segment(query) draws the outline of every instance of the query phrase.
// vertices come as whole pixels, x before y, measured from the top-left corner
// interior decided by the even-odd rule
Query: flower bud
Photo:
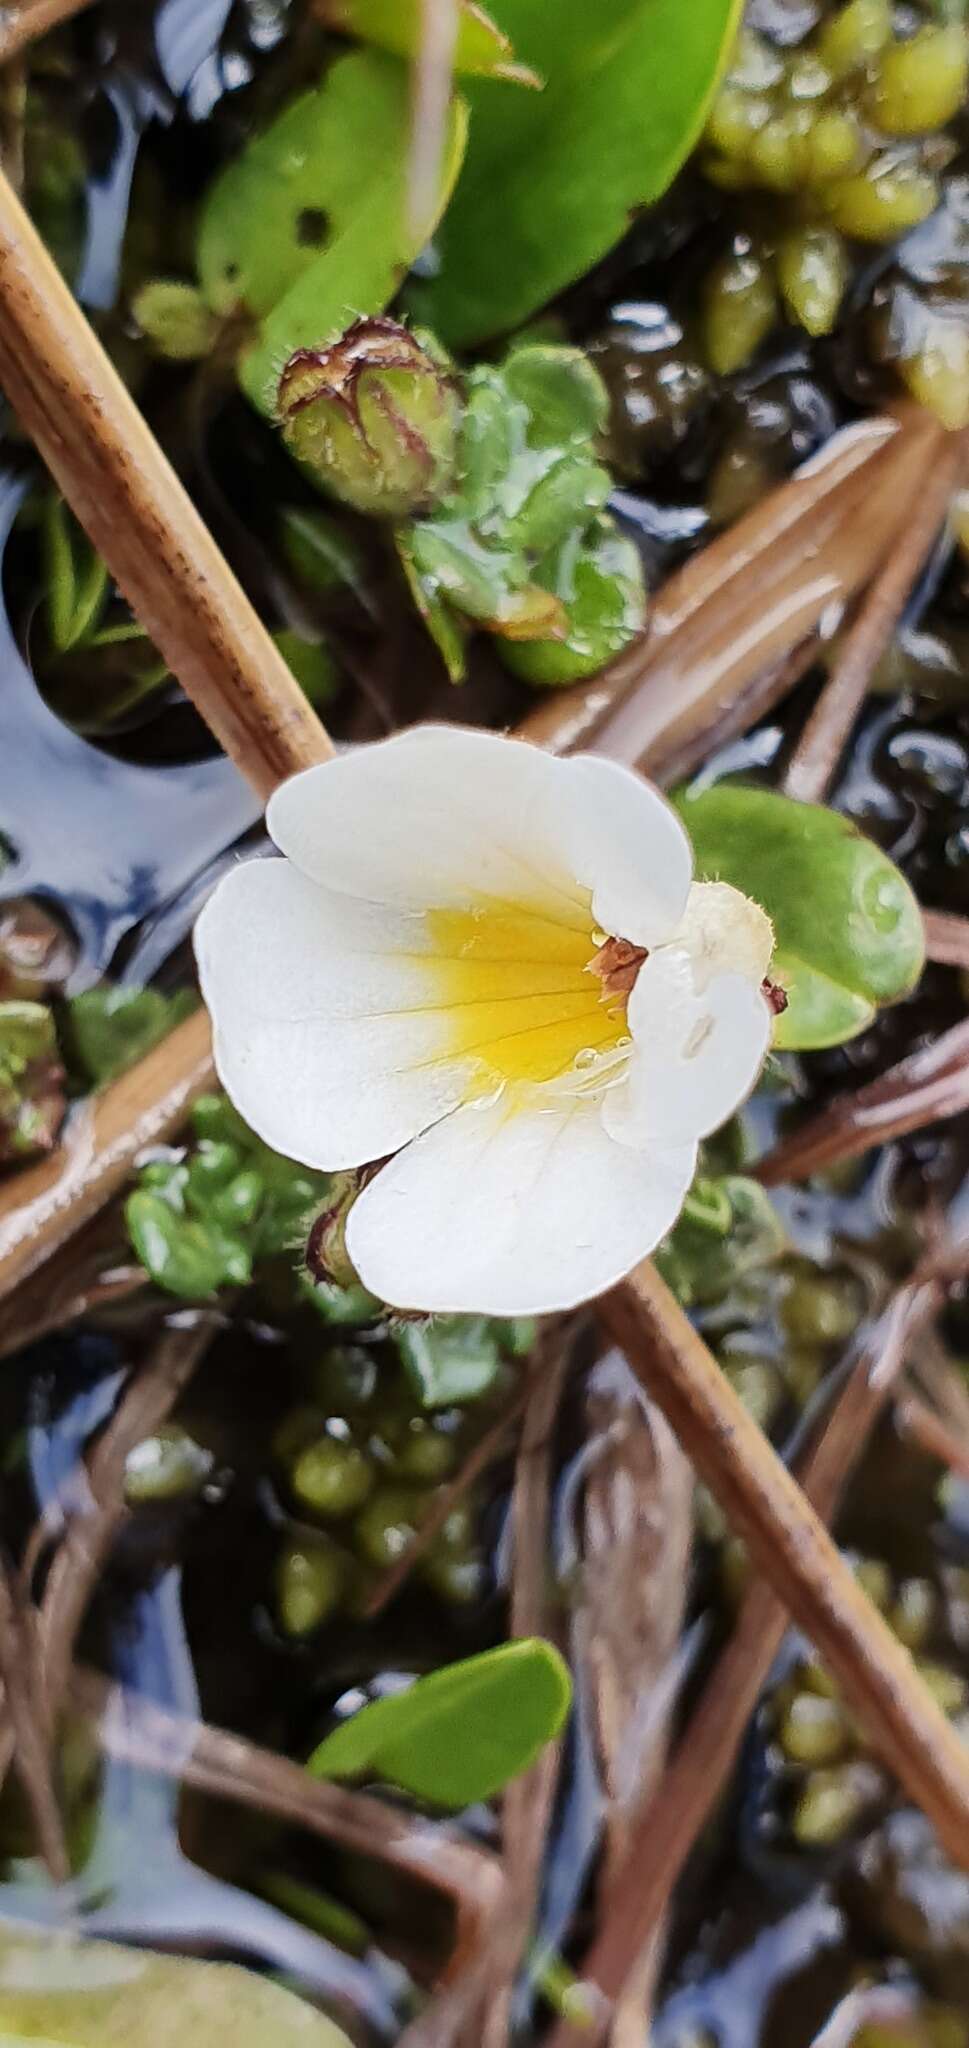
[[[310,1225],[304,1257],[307,1271],[314,1283],[325,1283],[344,1288],[356,1287],[358,1276],[346,1249],[346,1226],[350,1210],[362,1188],[363,1178],[358,1172],[333,1175],[330,1189]]]
[[[460,400],[454,376],[406,328],[384,317],[358,319],[339,340],[324,349],[298,349],[285,365],[279,385],[277,412],[288,447],[333,493],[363,513],[397,520],[430,507],[450,483],[454,467]]]

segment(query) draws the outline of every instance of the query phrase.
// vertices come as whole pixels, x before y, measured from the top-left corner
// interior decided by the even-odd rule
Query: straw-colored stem
[[[9,4],[0,8],[0,64],[4,63],[54,28],[81,12],[91,4],[91,0],[20,0],[20,4]]]
[[[969,917],[959,914],[924,909],[923,916],[927,956],[931,961],[969,971]]]
[[[965,463],[968,436],[950,435],[924,479],[923,488],[888,555],[862,601],[829,677],[796,744],[783,781],[785,794],[803,801],[822,802],[827,792],[868,689],[874,669],[891,640],[910,591],[946,517],[947,510]]]
[[[967,1018],[916,1051],[860,1089],[835,1097],[828,1107],[786,1136],[753,1167],[758,1178],[767,1186],[806,1178],[839,1162],[858,1156],[879,1145],[969,1108],[969,1022]]]
[[[0,1300],[55,1253],[123,1187],[144,1148],[166,1142],[180,1127],[194,1098],[214,1083],[209,1017],[203,1009],[191,1015],[143,1059],[76,1109],[69,1122],[66,1140],[52,1155],[8,1178],[0,1192]]]
[[[689,747],[698,733],[708,734],[747,691],[866,586],[896,539],[903,509],[944,439],[943,430],[924,413],[909,411],[900,418],[879,417],[839,434],[822,453],[677,571],[654,599],[646,631],[603,672],[571,690],[554,693],[526,719],[525,736],[561,752],[585,744],[655,772],[659,762]]]
[[[690,1855],[725,1788],[764,1685],[788,1627],[788,1614],[766,1577],[754,1575],[732,1632],[707,1679],[704,1690],[654,1791],[637,1816],[611,1894],[611,1911],[600,1925],[577,1971],[589,1991],[590,2023],[582,2026],[563,2020],[554,2030],[546,2048],[596,2048],[627,1982],[654,1937]],[[857,1360],[818,1437],[799,1468],[798,1477],[809,1500],[826,1521],[831,1518],[905,1358],[912,1337],[938,1305],[938,1288],[917,1278],[901,1290]]]
[[[747,1411],[679,1304],[648,1261],[602,1300],[601,1312],[640,1380],[666,1416],[696,1468],[747,1545],[756,1564],[829,1667],[876,1752],[934,1824],[944,1848],[960,1868],[969,1869],[969,1751],[923,1684],[909,1655],[861,1589],[815,1511]]]
[[[66,498],[157,648],[223,747],[261,795],[268,795],[281,779],[332,754],[330,741],[51,259],[7,179],[0,175],[0,385]]]

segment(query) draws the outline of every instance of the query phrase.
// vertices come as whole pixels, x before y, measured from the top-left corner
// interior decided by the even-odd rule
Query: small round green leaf
[[[924,963],[924,936],[919,906],[909,886],[893,862],[849,820],[826,807],[801,803],[771,791],[724,783],[695,794],[682,791],[675,800],[694,845],[697,878],[729,882],[760,903],[774,922],[776,947],[771,973],[788,993],[788,1008],[777,1020],[774,1044],[780,1049],[818,1049],[846,1042],[866,1026],[879,1006],[905,994],[917,983]]]
[[[531,1764],[547,1742],[560,1731],[571,1703],[571,1683],[565,1662],[551,1645],[538,1638],[514,1641],[421,1677],[405,1692],[372,1702],[332,1732],[313,1753],[306,1767],[317,1778],[379,1777],[434,1805],[457,1809],[492,1797]]]
[[[98,1941],[71,1940],[61,1931],[51,1936],[12,1926],[0,1930],[0,2048],[138,2048],[172,2048],[172,2043],[230,2043],[236,2048],[348,2048],[351,2044],[342,2030],[290,1992],[239,1966],[179,1959]]]

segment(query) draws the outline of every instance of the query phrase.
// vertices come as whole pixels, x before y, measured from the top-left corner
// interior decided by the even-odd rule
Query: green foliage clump
[[[223,1096],[207,1095],[198,1100],[191,1115],[195,1141],[191,1149],[151,1161],[142,1168],[137,1186],[126,1202],[126,1221],[134,1250],[152,1280],[166,1291],[190,1299],[207,1298],[224,1286],[245,1286],[251,1281],[255,1264],[298,1248],[309,1213],[325,1191],[327,1179],[279,1156],[254,1135]]]
[[[13,999],[0,1004],[0,1167],[18,1163],[52,1148],[66,1108],[63,1072],[52,1013],[45,1003]]]
[[[458,483],[429,517],[398,529],[398,548],[418,606],[455,682],[463,676],[466,633],[474,625],[493,633],[505,664],[534,684],[564,684],[599,668],[626,644],[644,621],[645,599],[641,564],[634,545],[620,535],[605,509],[612,484],[596,453],[609,408],[604,385],[580,349],[534,343],[514,349],[500,366],[479,366],[470,372],[457,456]]]

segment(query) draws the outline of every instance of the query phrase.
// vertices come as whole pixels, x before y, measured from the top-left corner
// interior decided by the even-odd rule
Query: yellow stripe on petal
[[[447,1057],[474,1058],[480,1065],[482,1088],[501,1082],[543,1083],[565,1075],[585,1053],[612,1049],[626,1033],[625,1006],[605,997],[601,982],[589,972],[600,935],[595,932],[590,907],[583,931],[551,918],[529,905],[482,903],[469,911],[433,910],[424,919],[433,948],[426,962],[435,998],[446,1018]]]

